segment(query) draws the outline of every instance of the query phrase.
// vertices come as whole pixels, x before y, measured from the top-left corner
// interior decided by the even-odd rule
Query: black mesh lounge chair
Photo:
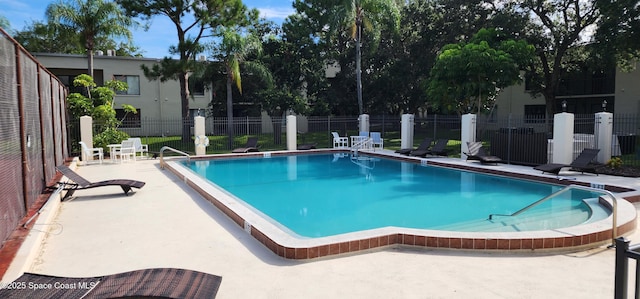
[[[62,200],[64,200],[72,196],[76,190],[87,189],[106,186],[120,186],[126,195],[130,192],[132,188],[142,188],[145,184],[145,182],[127,179],[117,179],[95,182],[91,182],[85,179],[65,165],[60,165],[55,168],[74,183],[59,182],[52,186],[47,186],[48,189],[56,189],[60,186],[62,186],[64,190],[68,190]]]
[[[248,137],[246,145],[243,147],[232,150],[232,153],[238,153],[257,152],[258,150],[258,137]]]
[[[502,159],[496,156],[489,155],[484,147],[481,142],[467,142],[468,148],[469,153],[465,153],[467,160],[475,160],[479,161],[483,164],[496,164],[502,162]]]
[[[410,148],[400,149],[395,151],[395,153],[398,153],[404,155],[409,155],[413,151],[425,151],[429,149],[433,140],[431,137],[425,137],[418,147],[414,149]]]
[[[446,147],[447,144],[449,140],[447,139],[438,139],[433,147],[429,149],[425,150],[415,150],[410,152],[410,155],[415,156],[421,157],[425,157],[427,155],[443,156],[447,156]]]
[[[168,268],[158,268],[133,271],[104,276],[79,278],[61,277],[29,273],[25,273],[13,282],[16,286],[23,285],[29,285],[52,286],[48,288],[0,288],[0,298],[106,298],[215,298],[221,283],[222,277],[201,272],[189,270]]]
[[[585,172],[597,174],[596,170],[596,166],[590,163],[598,156],[599,149],[584,149],[574,161],[570,164],[566,164],[550,163],[534,167],[534,169],[539,170],[543,172],[552,173],[558,175],[562,168],[570,167],[572,170],[579,171],[584,174]]]

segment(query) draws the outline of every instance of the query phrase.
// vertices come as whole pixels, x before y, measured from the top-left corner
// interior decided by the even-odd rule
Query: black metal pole
[[[628,268],[628,261],[626,253],[629,248],[629,241],[622,237],[619,238],[615,239],[616,248],[615,271],[614,298],[617,299],[626,299],[627,297]]]

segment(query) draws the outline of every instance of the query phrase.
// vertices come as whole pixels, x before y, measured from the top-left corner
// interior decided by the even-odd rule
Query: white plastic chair
[[[81,158],[83,162],[88,163],[90,159],[89,158],[90,156],[92,160],[94,157],[98,157],[100,165],[101,164],[102,164],[104,158],[103,149],[101,148],[89,148],[84,142],[80,141],[79,144],[81,145],[82,149]]]
[[[140,156],[146,156],[148,153],[148,145],[146,144],[142,144],[141,139],[137,137],[134,137],[127,140],[132,141],[135,149],[136,154],[140,153]]]
[[[134,144],[134,142],[130,140],[123,140],[120,147],[116,149],[114,153],[115,157],[119,157],[120,161],[123,162],[123,161],[133,159],[135,162],[136,156],[136,150]]]
[[[370,135],[371,140],[373,149],[375,150],[376,147],[379,147],[381,149],[383,149],[383,138],[381,138],[381,133],[379,132],[371,132]]]
[[[340,137],[338,133],[336,132],[332,132],[333,138],[333,147],[336,148],[347,148],[348,146],[348,137]]]

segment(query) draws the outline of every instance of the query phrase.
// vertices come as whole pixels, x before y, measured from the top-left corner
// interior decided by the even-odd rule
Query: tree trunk
[[[233,149],[234,130],[233,125],[233,108],[232,85],[232,80],[229,76],[227,79],[226,89],[227,93],[227,123],[228,145],[229,149]]]
[[[361,40],[360,42],[361,36],[361,26],[357,24],[356,50],[356,67],[357,89],[357,97],[358,101],[359,115],[361,115],[364,113],[363,108],[362,90],[361,73]]]
[[[179,77],[179,83],[181,87],[180,93],[181,99],[182,124],[182,134],[181,139],[183,143],[189,142],[191,138],[191,133],[190,131],[191,125],[189,108],[188,73],[180,73],[178,77]]]
[[[94,74],[94,69],[93,54],[93,50],[91,49],[87,49],[88,67],[88,73],[95,81]]]

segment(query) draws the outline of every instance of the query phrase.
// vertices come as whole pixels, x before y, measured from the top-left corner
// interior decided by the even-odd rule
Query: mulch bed
[[[603,174],[616,176],[629,177],[640,177],[640,167],[625,166],[621,166],[614,168],[607,165],[601,165],[596,168],[596,172],[599,174]]]

